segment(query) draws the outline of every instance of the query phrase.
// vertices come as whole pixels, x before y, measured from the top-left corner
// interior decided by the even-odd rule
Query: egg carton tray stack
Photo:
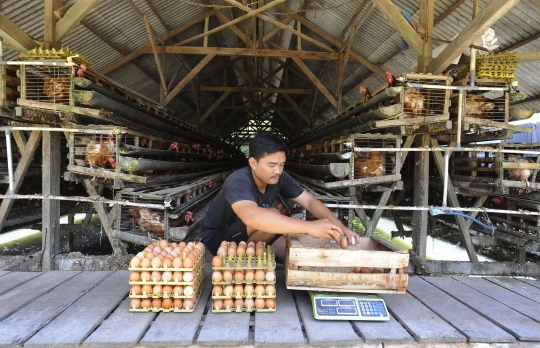
[[[274,251],[270,246],[264,245],[264,253],[257,256],[239,256],[229,253],[214,257],[212,264],[213,264],[212,285],[213,283],[212,296],[213,301],[212,308],[212,313],[249,312],[276,312],[276,279],[275,272],[276,264]],[[251,299],[254,305],[246,306],[245,304],[246,299]],[[230,249],[230,243],[227,243],[227,248]],[[247,275],[251,273],[253,279]],[[219,258],[220,262],[216,262]]]
[[[133,267],[134,261],[130,262],[129,270],[131,271],[129,284],[132,286],[130,290],[129,296],[132,300],[129,310],[133,312],[193,312],[197,305],[204,286],[204,248],[203,244],[199,242],[202,247],[202,250],[199,254],[192,267],[176,267],[162,264],[158,266],[154,263],[149,266],[145,264],[138,267]],[[185,304],[186,299],[190,299],[193,305],[191,308]],[[150,304],[143,308],[142,301],[149,300]],[[184,262],[187,256],[180,253],[179,258]],[[199,243],[191,242],[189,244],[194,248]],[[140,263],[146,258],[143,256]],[[141,252],[137,255],[140,259]],[[192,276],[185,276],[189,274]],[[140,279],[136,281],[133,279]]]

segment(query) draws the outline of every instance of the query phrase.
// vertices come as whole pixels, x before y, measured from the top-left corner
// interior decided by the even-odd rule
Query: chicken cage
[[[129,188],[118,191],[115,198],[120,201],[126,201],[134,203],[144,204],[147,206],[135,206],[117,205],[116,230],[122,232],[143,236],[149,236],[179,241],[184,239],[200,222],[204,216],[204,211],[198,206],[216,192],[223,185],[225,173],[215,173],[194,179],[184,180],[142,189]],[[168,206],[165,210],[146,208],[154,204]]]
[[[302,187],[325,205],[331,204],[352,205],[355,203],[350,196],[341,194],[333,190],[325,190],[301,181],[300,183]],[[331,207],[330,210],[336,218],[340,220],[344,226],[346,226],[352,230],[354,228],[353,223],[357,223],[354,219],[354,210],[350,208],[335,208]],[[315,219],[307,210],[303,209],[301,211],[301,218],[308,221],[315,220]]]
[[[71,95],[72,85],[71,78],[74,74],[75,66],[36,65],[21,65],[18,71],[20,79],[20,98],[30,101],[69,105],[73,105],[73,101]],[[39,104],[35,104],[35,107],[39,108]]]

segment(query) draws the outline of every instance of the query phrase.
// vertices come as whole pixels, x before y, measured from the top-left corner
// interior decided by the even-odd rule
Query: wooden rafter
[[[336,109],[338,107],[337,102],[332,95],[321,82],[311,71],[300,58],[295,57],[291,57],[295,62],[311,81],[318,89],[330,102]]]
[[[426,67],[426,72],[436,74],[440,73],[459,55],[492,25],[515,5],[520,0],[491,0],[479,13],[447,47],[442,51],[438,57],[434,58],[430,64]]]
[[[65,13],[58,21],[56,25],[56,36],[57,40],[60,40],[68,34],[75,26],[79,24],[84,17],[99,3],[99,0],[79,0],[71,6]]]
[[[311,121],[310,119],[296,102],[291,98],[289,94],[285,93],[281,93],[283,96],[288,102],[295,110],[301,117],[306,123],[310,128],[311,126]]]
[[[160,79],[162,90],[165,96],[166,96],[168,92],[165,78],[163,70],[161,66],[158,53],[155,45],[154,42],[152,30],[147,18],[146,15],[142,15],[142,17],[149,39],[152,49],[153,53],[156,63]]]
[[[32,37],[27,34],[22,30],[2,13],[0,11],[0,36],[3,37],[6,47],[10,47],[17,51],[21,52],[26,53],[30,50],[38,46]]]
[[[239,38],[244,42],[248,42],[247,41],[245,34],[234,24],[229,26],[229,29]],[[216,16],[222,23],[226,24],[230,22],[229,18],[222,13],[221,11],[216,11]]]
[[[227,91],[223,93],[217,101],[213,103],[211,107],[203,114],[199,120],[199,124],[201,124],[208,116],[214,112],[219,105],[224,101],[231,92],[232,91]]]
[[[425,73],[425,67],[431,62],[432,58],[432,44],[433,28],[434,24],[433,20],[434,14],[434,0],[420,0],[419,16],[420,24],[424,29],[424,35],[422,39],[422,54],[420,57],[419,55],[417,72],[421,73]]]
[[[43,0],[44,12],[44,24],[43,28],[44,36],[44,44],[46,48],[60,48],[60,41],[57,35],[56,29],[57,21],[53,13],[54,11],[62,6],[62,0]]]

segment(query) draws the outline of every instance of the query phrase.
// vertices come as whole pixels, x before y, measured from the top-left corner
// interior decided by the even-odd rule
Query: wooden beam
[[[281,31],[281,28],[277,26],[276,26],[273,28],[264,35],[262,39],[262,43],[264,43],[266,42],[272,37],[276,34]],[[292,15],[290,15],[285,18],[285,19],[281,21],[284,25],[288,25],[295,17]]]
[[[138,57],[145,53],[151,53],[151,45],[148,44],[133,51],[111,64],[104,68],[99,71],[101,74],[105,75]],[[200,16],[195,17],[161,36],[161,40],[165,41],[172,38],[182,32],[196,24],[202,21],[206,18],[215,14],[216,10],[212,10],[203,12]],[[150,52],[147,52],[148,49]]]
[[[401,13],[392,2],[391,0],[372,0],[377,7],[383,14],[387,20],[399,33],[403,39],[407,42],[414,53],[418,56],[422,56],[423,52],[423,43],[421,38],[407,21]]]
[[[241,39],[244,43],[247,42],[246,36],[245,35],[237,26],[233,24],[234,25],[230,25],[229,29]],[[222,23],[226,24],[230,22],[231,20],[221,12],[220,11],[216,11],[215,15]]]
[[[199,120],[199,125],[219,106],[227,97],[231,92],[232,91],[227,91],[223,93],[201,117]]]
[[[336,109],[338,107],[337,102],[332,95],[321,82],[310,70],[301,59],[296,57],[292,57],[292,58],[295,62],[311,81],[318,89],[330,102]]]
[[[421,73],[425,73],[426,66],[431,62],[432,58],[433,40],[432,41],[433,32],[434,0],[420,0],[419,18],[420,24],[424,29],[424,35],[421,40],[422,40],[422,54],[419,56],[417,72]]]
[[[44,44],[46,48],[51,48],[60,49],[60,41],[57,37],[56,32],[56,28],[57,20],[54,16],[53,12],[58,8],[62,7],[62,0],[44,0],[44,37]]]
[[[456,2],[442,14],[434,21],[434,26],[441,22],[441,21],[449,15],[465,1],[466,0],[459,0]]]
[[[4,43],[8,46],[12,47],[15,50],[20,52],[25,53],[39,45],[35,42],[33,38],[27,34],[22,30],[2,13],[0,11],[0,36],[4,38]]]
[[[285,114],[282,112],[278,110],[276,110],[276,112],[280,117],[289,127],[295,131],[296,129],[292,124]]]
[[[349,27],[353,24],[356,17],[361,11],[365,5],[367,1],[368,0],[363,0],[361,4],[359,5],[355,11],[355,12],[351,17],[348,22],[344,27],[340,35],[337,39],[338,41],[342,41]],[[372,3],[369,10],[370,12],[373,7],[373,3]],[[365,13],[362,17],[367,17]],[[368,11],[367,9],[366,12]]]
[[[55,259],[58,254],[60,239],[60,200],[45,199],[42,203],[42,271],[47,272],[55,269]],[[60,132],[49,132],[45,131],[43,135],[42,150],[42,191],[44,195],[56,196],[60,195],[60,180],[61,174],[60,170],[61,154]]]
[[[312,126],[309,118],[305,113],[294,101],[287,93],[282,93],[282,94],[284,97],[295,110],[302,118],[306,123],[310,128]]]
[[[537,32],[537,33],[508,47],[505,47],[504,50],[505,51],[509,52],[522,46],[527,44],[540,38],[540,32]]]
[[[71,6],[59,20],[56,24],[56,36],[57,40],[60,40],[68,34],[75,26],[79,24],[84,17],[99,3],[99,0],[79,0]]]
[[[491,0],[480,12],[446,48],[427,66],[426,73],[440,74],[457,57],[470,45],[500,18],[510,10],[519,0]]]
[[[183,87],[195,77],[209,62],[214,58],[215,54],[208,54],[201,60],[197,66],[193,68],[175,88],[167,96],[164,101],[164,105],[166,105],[181,91]]]
[[[152,49],[155,60],[160,78],[161,85],[163,93],[166,96],[168,92],[165,78],[163,70],[160,61],[159,57],[154,41],[151,28],[146,15],[144,14],[143,13],[142,17]]]
[[[267,106],[249,105],[221,105],[217,108],[219,109],[228,110],[241,110],[258,111],[256,110],[265,111],[292,111],[296,110],[292,107]]]
[[[200,90],[206,92],[222,92],[227,91],[243,93],[257,92],[264,93],[277,93],[300,94],[311,94],[311,89],[298,89],[276,88],[254,87],[239,87],[217,86],[199,86]]]

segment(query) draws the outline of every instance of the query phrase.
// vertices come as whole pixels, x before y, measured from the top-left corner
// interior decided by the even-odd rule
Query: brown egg
[[[275,279],[275,274],[273,270],[267,270],[267,273],[266,271],[265,277],[266,281],[275,281],[276,277]]]
[[[251,284],[246,284],[244,287],[244,294],[247,296],[252,296],[254,292],[254,286]]]
[[[234,274],[234,278],[236,282],[240,282],[244,280],[244,273],[241,271],[236,271]]]
[[[254,280],[257,281],[264,281],[266,275],[264,270],[260,269],[259,269],[255,271]]]
[[[151,264],[151,262],[152,258],[146,258],[141,261],[141,267],[144,268],[150,268]]]
[[[141,291],[142,295],[147,296],[152,295],[152,285],[147,284],[142,286]]]
[[[170,271],[164,271],[162,274],[162,278],[161,278],[163,282],[171,282],[172,280],[172,272]]]
[[[233,277],[232,271],[230,270],[226,270],[224,271],[223,272],[223,280],[227,282],[228,281],[232,281]]]
[[[235,241],[231,241],[229,244],[229,247],[232,247],[237,248],[238,245],[237,244]]]
[[[228,249],[228,242],[224,240],[224,242],[223,240],[220,244],[220,247],[227,247]]]
[[[139,309],[141,306],[141,299],[137,298],[132,298],[130,302],[130,308],[135,309]]]
[[[372,273],[372,272],[371,268],[365,267],[361,267],[359,271],[359,273],[364,273],[369,274],[367,273]]]
[[[177,298],[175,298],[173,302],[173,305],[175,309],[181,309],[183,306],[183,299]]]
[[[244,245],[242,246],[247,247],[247,243],[244,241],[240,241],[238,244],[238,246],[241,246]]]
[[[184,309],[189,310],[193,309],[194,305],[195,302],[191,299],[190,298],[186,298],[184,301],[183,306]]]
[[[194,290],[193,286],[189,285],[188,285],[184,287],[184,295],[187,296],[192,296],[194,294]]]
[[[183,277],[183,281],[185,282],[189,282],[193,281],[194,277],[193,273],[191,272],[184,272]]]
[[[151,280],[155,282],[157,282],[161,281],[161,272],[157,271],[153,271],[151,274]]]
[[[142,271],[140,274],[140,280],[144,282],[152,281],[151,280],[151,273],[148,271]]]
[[[348,247],[348,241],[346,236],[344,235],[343,234],[340,238],[340,242],[339,243],[340,247],[344,249]]]
[[[140,258],[137,256],[134,256],[130,262],[130,266],[128,266],[132,268],[136,268],[140,267],[141,263],[141,258]]]
[[[140,285],[132,285],[130,292],[133,295],[140,295],[142,290],[142,286]]]
[[[178,247],[175,247],[173,251],[176,253],[177,253],[176,257],[177,256],[182,252],[182,249],[181,248],[177,246]]]
[[[151,243],[146,247],[149,248],[152,250],[154,249],[156,245],[153,243]]]
[[[141,274],[142,273],[134,271],[136,272],[131,272],[129,279],[130,282],[136,282],[140,281],[141,277]]]
[[[184,268],[192,268],[194,264],[194,262],[190,257],[186,257],[183,261],[183,264]]]
[[[170,298],[164,298],[162,301],[162,306],[164,309],[168,309],[172,308],[173,304],[173,300]]]
[[[227,299],[223,300],[223,308],[226,309],[230,310],[232,309],[234,305],[234,301],[233,300],[229,298],[230,299]]]
[[[170,253],[165,256],[165,259],[170,259],[171,261],[175,259],[174,258],[177,256],[173,254],[177,254],[173,252],[174,253]]]
[[[162,267],[165,268],[171,268],[172,266],[172,259],[166,257],[163,261],[162,263]]]
[[[212,266],[215,267],[221,267],[222,265],[222,260],[220,256],[215,256],[214,258],[213,256],[212,262]]]
[[[195,248],[197,248],[201,253],[205,251],[205,248],[203,243],[202,242],[198,242],[195,246]]]
[[[164,239],[159,241],[159,247],[162,249],[164,249],[169,246],[167,245],[169,244],[167,240]]]
[[[212,275],[212,281],[217,282],[221,282],[223,280],[223,276],[221,272],[222,271],[214,271]]]
[[[168,252],[166,250],[162,250],[160,253],[161,256],[166,257],[164,256],[168,255]]]
[[[276,291],[275,286],[274,284],[267,284],[265,288],[265,291],[266,295],[271,296],[275,295]]]
[[[193,250],[193,246],[191,242],[189,243],[187,243],[185,247],[186,249],[190,251]]]
[[[234,293],[234,289],[233,285],[229,284],[224,287],[223,294],[225,296],[232,296]]]
[[[265,291],[265,289],[264,285],[260,284],[259,284],[254,287],[254,292],[257,296],[261,296],[264,295]]]
[[[218,247],[217,254],[219,256],[225,255],[227,254],[227,250],[229,250],[225,247],[220,247],[219,249]]]
[[[168,245],[171,246],[173,249],[177,247],[179,245],[175,242],[173,242]]]
[[[255,254],[255,248],[252,246],[248,246],[246,249],[246,255],[249,256],[254,256]]]
[[[162,294],[165,296],[172,296],[174,295],[173,288],[171,285],[164,285],[162,288]]]
[[[145,309],[149,309],[151,307],[152,301],[150,299],[146,298],[141,301],[141,308]]]
[[[152,307],[155,308],[161,308],[162,302],[163,301],[159,298],[154,298],[152,301]]]
[[[376,273],[379,274],[384,272],[380,270],[382,269],[374,268],[372,273]]]
[[[179,243],[178,246],[178,247],[183,248],[185,248],[187,244],[183,241]]]
[[[183,263],[181,258],[177,257],[175,257],[172,262],[172,267],[177,268],[182,268]]]
[[[256,243],[256,247],[264,247],[264,242],[260,241],[257,241]]]
[[[265,304],[266,308],[270,309],[274,309],[275,307],[275,299],[271,298],[268,298],[265,300]]]
[[[222,310],[223,308],[223,300],[221,299],[216,299],[215,301],[214,299],[213,306],[214,310]]]
[[[256,310],[257,309],[264,309],[265,305],[265,300],[262,298],[256,298],[254,302]]]
[[[253,298],[248,297],[244,299],[244,304],[245,308],[250,309],[252,309],[254,306],[254,302]]]
[[[244,307],[244,300],[240,297],[238,298],[236,298],[234,304],[235,308],[240,309]]]
[[[182,296],[184,292],[184,286],[180,285],[178,285],[174,287],[173,290],[175,296]]]
[[[239,246],[236,251],[236,256],[241,257],[243,257],[246,253],[246,248],[242,246]]]
[[[254,279],[255,275],[255,271],[253,270],[246,270],[245,275],[245,281],[248,282],[252,282]]]
[[[174,271],[172,275],[172,280],[175,282],[181,282],[183,279],[183,272],[179,271]]]
[[[156,257],[152,259],[151,264],[153,268],[160,268],[162,266],[162,262],[160,258],[158,257]]]
[[[154,285],[152,289],[152,293],[154,296],[158,296],[158,295],[162,294],[162,285],[158,284]]]
[[[212,295],[217,296],[222,296],[223,292],[223,287],[221,285],[215,284],[212,290]]]
[[[257,247],[255,253],[256,256],[262,256],[264,254],[265,250],[263,247]]]
[[[256,245],[255,242],[251,241],[247,244],[248,248],[249,246],[253,246],[255,248]]]
[[[233,293],[238,297],[242,296],[244,293],[244,287],[240,284],[238,284],[234,286]]]
[[[227,255],[230,256],[236,256],[236,248],[234,248],[230,247],[228,250]]]

